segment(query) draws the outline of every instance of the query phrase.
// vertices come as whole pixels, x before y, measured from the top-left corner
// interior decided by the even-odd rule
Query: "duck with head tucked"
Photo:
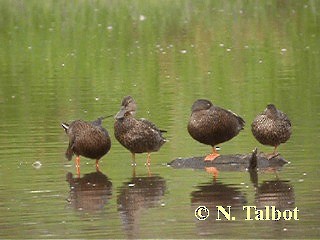
[[[278,155],[277,151],[277,147],[282,143],[284,143],[290,138],[291,134],[291,123],[289,119],[286,114],[276,108],[274,104],[269,104],[264,111],[260,114],[256,116],[251,125],[251,130],[254,136],[261,144],[266,145],[274,146],[274,150],[272,154],[270,154],[269,159],[270,159]]]
[[[230,111],[224,109],[217,106],[213,105],[211,101],[204,99],[198,99],[193,103],[192,107],[192,111],[187,128],[189,133],[193,138],[201,143],[212,146],[212,153],[206,156],[204,160],[207,161],[212,161],[220,155],[215,148],[216,145],[227,141],[238,135],[239,132],[244,128],[245,122],[241,117]]]
[[[136,110],[137,106],[134,100],[131,96],[125,96],[122,101],[120,111],[115,115],[114,131],[115,137],[120,143],[122,145],[132,153],[132,164],[135,165],[135,153],[147,153],[147,158],[146,165],[150,167],[150,156],[151,152],[157,152],[166,141],[166,139],[161,135],[166,131],[158,129],[153,123],[145,119],[137,119],[134,117]]]
[[[102,121],[105,117],[101,117],[96,120],[92,122],[88,122],[81,120],[76,120],[69,124],[65,123],[61,124],[69,138],[69,144],[65,155],[69,161],[71,160],[73,155],[76,154],[76,166],[77,174],[80,175],[80,156],[82,156],[96,160],[96,168],[99,172],[99,159],[103,157],[110,150],[111,146],[111,142],[110,137],[106,129],[102,127]]]

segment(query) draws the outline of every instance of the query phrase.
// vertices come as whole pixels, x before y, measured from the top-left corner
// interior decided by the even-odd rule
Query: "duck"
[[[108,153],[111,147],[111,140],[108,131],[102,127],[102,120],[107,117],[101,117],[96,120],[91,122],[80,120],[76,120],[70,123],[71,124],[63,123],[61,124],[69,138],[69,144],[65,154],[66,158],[70,161],[75,154],[76,156],[75,162],[76,166],[77,174],[80,175],[80,156],[96,160],[96,170],[99,171],[99,161],[104,155]]]
[[[135,166],[136,165],[135,156],[136,153],[147,153],[146,165],[150,167],[151,161],[151,152],[157,152],[161,147],[167,140],[163,137],[163,133],[168,131],[158,129],[155,124],[145,119],[136,119],[135,115],[137,107],[135,100],[130,96],[125,96],[122,101],[120,111],[115,115],[114,132],[115,137],[119,142],[120,144],[131,152],[132,158],[132,165]]]
[[[253,121],[251,125],[251,129],[252,133],[258,142],[264,145],[274,146],[273,152],[269,155],[269,159],[278,155],[277,150],[278,146],[282,143],[284,143],[290,138],[292,131],[292,127],[291,122],[288,117],[285,113],[277,109],[274,104],[268,104],[266,108],[262,113],[257,115]]]
[[[219,144],[227,141],[233,138],[238,135],[240,131],[244,129],[245,121],[238,115],[230,111],[217,106],[212,104],[211,100],[203,99],[197,99],[193,104],[191,110],[191,116],[190,116],[187,128],[190,135],[194,139],[201,143],[212,146],[212,153],[207,155],[204,159],[204,161],[212,161],[221,155],[216,151],[215,146]]]

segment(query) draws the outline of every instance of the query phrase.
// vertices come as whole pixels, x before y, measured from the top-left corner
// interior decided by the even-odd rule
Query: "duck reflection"
[[[295,206],[295,200],[294,189],[292,185],[287,181],[277,180],[273,180],[271,181],[264,181],[257,189],[255,197],[256,204],[257,208],[265,208],[265,206],[275,206],[276,208],[277,209],[282,210],[293,209]]]
[[[228,211],[227,206],[231,206],[232,211],[232,216],[235,216],[236,219],[241,219],[242,207],[247,204],[247,200],[244,193],[242,192],[240,188],[234,185],[225,184],[219,181],[212,181],[214,182],[207,183],[197,186],[197,190],[193,191],[191,194],[191,209],[194,214],[196,209],[200,206],[205,206],[209,210],[209,214],[208,218],[204,221],[200,221],[194,217],[196,225],[196,231],[203,239],[203,236],[225,236],[226,232],[224,223],[228,222],[224,216],[220,214],[220,219],[223,221],[217,221],[217,206],[222,206]],[[232,231],[232,226],[228,231]]]
[[[132,178],[128,182],[124,182],[122,187],[120,189],[119,194],[117,198],[118,209],[124,228],[126,232],[130,238],[134,238],[138,237],[139,231],[139,224],[140,218],[144,213],[145,210],[151,208],[156,207],[161,205],[160,201],[164,195],[166,188],[166,184],[165,179],[161,177],[156,175],[152,176],[135,176],[135,172]]]
[[[66,178],[67,182],[70,184],[70,194],[67,200],[74,209],[76,210],[88,212],[97,212],[102,211],[105,205],[110,199],[112,195],[112,183],[106,175],[99,171],[86,174],[82,177],[74,177],[72,173],[67,173]]]
[[[218,181],[214,181],[213,183],[208,183],[198,186],[198,190],[191,192],[191,203],[195,210],[199,206],[205,206],[209,209],[210,213],[210,218],[216,220],[216,216],[213,215],[217,212],[216,206],[222,206],[226,208],[227,206],[231,206],[232,209],[241,209],[247,202],[246,198],[239,188],[232,185],[228,185]]]

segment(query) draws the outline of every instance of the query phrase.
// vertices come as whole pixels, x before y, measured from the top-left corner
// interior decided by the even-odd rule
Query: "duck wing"
[[[214,113],[215,115],[214,111],[219,111],[221,115],[223,112],[224,114],[225,115],[229,117],[227,118],[233,117],[237,120],[240,129],[238,130],[243,130],[245,125],[245,120],[237,114],[230,110],[228,110],[215,106],[214,107],[213,115]]]
[[[146,119],[142,118],[138,120],[140,121],[152,129],[160,133],[164,133],[168,132],[166,130],[162,130],[158,128],[155,124]]]

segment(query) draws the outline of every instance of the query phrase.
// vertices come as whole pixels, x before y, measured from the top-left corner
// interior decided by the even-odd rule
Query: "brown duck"
[[[268,157],[271,158],[277,155],[276,151],[278,146],[282,143],[284,143],[290,138],[291,134],[291,123],[286,114],[277,109],[274,104],[269,104],[264,111],[260,114],[256,116],[251,125],[251,130],[254,136],[261,144],[266,145],[274,146],[274,150],[272,154]]]
[[[149,167],[150,163],[150,156],[151,152],[157,152],[166,141],[166,140],[161,134],[166,131],[158,129],[153,123],[145,119],[136,119],[134,115],[136,111],[136,104],[134,100],[131,96],[125,96],[122,101],[120,111],[116,114],[115,118],[114,129],[115,138],[126,148],[132,153],[132,161],[135,166],[135,153],[147,153],[147,161],[146,163]]]
[[[69,161],[71,160],[73,155],[76,154],[76,167],[78,175],[80,175],[80,156],[82,156],[96,160],[96,169],[99,170],[99,166],[98,161],[102,157],[110,150],[111,146],[111,142],[110,137],[106,129],[101,126],[103,117],[101,117],[96,120],[92,122],[88,122],[81,120],[74,120],[71,124],[63,123],[61,124],[69,138],[69,144],[65,155]]]
[[[204,161],[211,161],[219,156],[215,148],[216,145],[227,141],[234,137],[244,128],[245,122],[241,117],[230,111],[219,107],[212,104],[209,100],[203,99],[198,99],[193,103],[192,108],[192,112],[189,120],[188,127],[188,132],[193,138],[201,143],[213,146],[212,147],[212,153],[206,156]]]

